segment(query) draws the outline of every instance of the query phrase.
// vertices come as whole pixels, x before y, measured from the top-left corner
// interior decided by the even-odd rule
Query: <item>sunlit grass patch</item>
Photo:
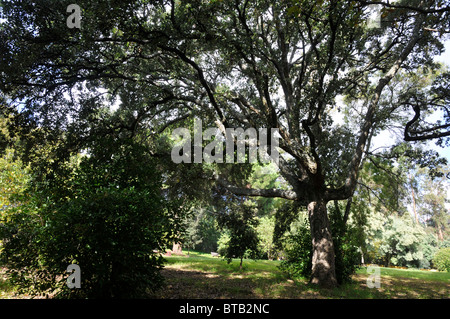
[[[368,273],[366,267],[361,267],[353,277],[353,281],[330,290],[324,289],[309,285],[307,278],[291,278],[279,269],[280,261],[258,260],[244,260],[243,268],[239,269],[239,259],[233,260],[229,265],[224,259],[205,254],[191,252],[190,257],[168,257],[166,266],[170,273],[166,280],[171,281],[172,271],[182,270],[179,276],[186,275],[185,280],[178,283],[188,285],[189,294],[193,299],[210,294],[219,298],[267,298],[272,299],[283,298],[288,299],[292,298],[375,299],[395,299],[400,298],[433,299],[449,298],[450,284],[450,273],[435,272],[411,269],[397,269],[380,267],[380,278],[381,284],[380,288],[369,288],[367,284]],[[192,277],[195,277],[195,284],[191,285]],[[182,294],[180,298],[190,298]]]

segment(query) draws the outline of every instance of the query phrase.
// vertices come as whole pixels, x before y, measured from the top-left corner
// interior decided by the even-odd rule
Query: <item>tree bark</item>
[[[438,238],[439,241],[443,241],[444,239],[444,238],[441,225],[439,224],[437,224]]]
[[[335,267],[335,253],[331,230],[327,214],[326,201],[321,198],[308,204],[308,211],[311,231],[312,247],[313,251],[312,260],[312,272],[310,280],[310,283],[318,285],[325,288],[332,288],[337,286],[337,283]]]
[[[172,249],[172,253],[176,255],[181,255],[183,254],[182,250],[181,243],[175,242],[174,241]]]
[[[412,180],[411,175],[409,175],[410,181],[410,183],[412,195],[413,213],[414,211],[415,220],[416,224],[419,224],[417,213],[416,209],[415,196],[413,185],[413,181]]]

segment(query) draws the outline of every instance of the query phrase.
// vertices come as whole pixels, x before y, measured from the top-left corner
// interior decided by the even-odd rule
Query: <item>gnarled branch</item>
[[[230,183],[225,179],[214,173],[214,179],[222,186],[232,193],[236,195],[258,197],[268,197],[272,198],[275,197],[287,199],[292,200],[298,200],[297,194],[294,191],[290,190],[277,189],[273,188],[269,189],[262,189],[248,188],[238,187]]]

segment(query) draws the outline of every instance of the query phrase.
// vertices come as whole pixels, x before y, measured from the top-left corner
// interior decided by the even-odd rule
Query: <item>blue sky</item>
[[[392,145],[397,137],[394,132],[383,132],[378,136],[376,137],[372,143],[372,149],[385,145],[384,146]],[[436,151],[443,157],[447,158],[447,159],[450,164],[450,147],[443,148],[436,145],[436,140],[431,140],[426,143],[427,147]],[[440,56],[435,57],[435,60],[443,63],[447,64],[450,69],[450,39],[445,42],[445,52]],[[437,118],[441,118],[440,114]]]
[[[450,67],[450,39],[445,42],[445,52],[440,56],[436,57],[436,60],[446,64]],[[450,147],[442,148],[436,146],[434,142],[429,146],[434,149],[435,149],[439,152],[441,156],[446,157],[450,164]]]

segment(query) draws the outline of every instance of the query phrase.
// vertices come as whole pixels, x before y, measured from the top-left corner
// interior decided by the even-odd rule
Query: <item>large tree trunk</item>
[[[335,268],[335,254],[331,231],[327,213],[326,202],[322,199],[310,202],[308,205],[308,210],[311,232],[313,254],[312,257],[312,273],[310,283],[318,285],[325,288],[337,287],[337,282]]]

